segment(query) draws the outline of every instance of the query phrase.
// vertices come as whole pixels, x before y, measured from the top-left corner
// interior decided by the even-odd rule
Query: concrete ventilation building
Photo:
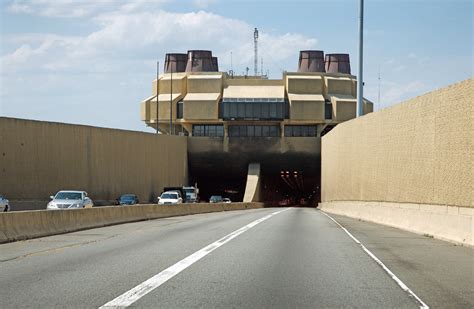
[[[324,56],[323,51],[309,50],[300,52],[297,72],[283,72],[281,79],[267,79],[261,76],[234,76],[218,71],[217,58],[212,56],[212,52],[203,50],[189,50],[185,66],[184,54],[166,54],[165,74],[152,82],[152,95],[141,103],[141,119],[149,126],[164,134],[170,133],[188,136],[188,162],[191,181],[198,181],[202,184],[209,182],[212,189],[216,186],[215,179],[223,183],[244,187],[250,163],[261,163],[260,175],[268,175],[268,186],[274,177],[281,183],[280,172],[289,173],[305,174],[305,181],[284,182],[294,191],[296,187],[302,192],[319,190],[321,142],[320,137],[340,123],[356,117],[356,97],[357,81],[350,71],[349,54],[332,54]],[[373,111],[373,104],[365,99],[363,109],[365,114]],[[230,181],[223,181],[226,176]]]
[[[172,132],[192,136],[237,137],[251,137],[320,136],[328,129],[339,123],[356,117],[356,77],[350,74],[349,54],[327,54],[325,60],[323,51],[309,50],[300,52],[298,72],[285,72],[281,79],[270,80],[255,76],[231,76],[224,72],[218,72],[217,57],[213,57],[211,51],[199,50],[191,50],[186,54],[166,54],[164,74],[159,77],[159,81],[153,80],[152,95],[141,103],[141,118],[148,125],[166,134],[170,129],[170,116],[172,121]],[[372,112],[373,104],[365,99],[364,106],[364,114]]]

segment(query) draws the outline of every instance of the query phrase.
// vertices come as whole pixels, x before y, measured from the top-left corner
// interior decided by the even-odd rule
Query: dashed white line
[[[138,300],[163,284],[190,266],[221,246],[260,223],[291,208],[286,208],[286,209],[275,212],[254,221],[214,242],[192,254],[166,269],[126,292],[100,307],[98,308],[123,308],[131,305]]]
[[[364,251],[378,264],[400,287],[404,291],[409,294],[409,296],[414,298],[418,304],[420,308],[425,309],[429,309],[429,306],[426,304],[402,281],[380,260],[369,250],[356,238],[345,228],[337,221],[325,212],[321,211],[321,213],[328,217],[330,219],[336,224],[348,235],[358,244],[359,244]]]

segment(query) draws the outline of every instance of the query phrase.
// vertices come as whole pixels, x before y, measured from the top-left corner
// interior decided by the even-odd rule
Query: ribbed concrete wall
[[[169,136],[129,131],[56,123],[16,119],[0,117],[0,193],[12,200],[44,200],[62,189],[74,189],[87,191],[93,200],[112,200],[125,193],[135,193],[144,202],[161,193],[163,187],[186,184],[187,180],[187,144],[186,137]]]
[[[473,122],[474,80],[470,79],[432,92],[386,109],[340,124],[322,139],[322,201],[376,201],[473,207],[473,153],[474,131]]]

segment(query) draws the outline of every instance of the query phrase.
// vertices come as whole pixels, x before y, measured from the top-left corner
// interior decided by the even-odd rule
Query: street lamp
[[[159,124],[158,126],[159,118],[159,61],[157,61],[157,66],[156,85],[156,133],[159,134]]]
[[[173,96],[173,66],[171,66],[171,72],[170,91],[170,116],[169,133],[171,136],[172,132],[172,114]]]
[[[357,102],[357,116],[359,117],[363,115],[363,28],[364,6],[364,0],[359,0],[359,54],[358,75],[357,79],[358,79]]]

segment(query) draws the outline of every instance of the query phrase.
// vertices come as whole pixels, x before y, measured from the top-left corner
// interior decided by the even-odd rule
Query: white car
[[[180,204],[182,203],[182,199],[177,191],[168,191],[163,193],[162,193],[158,200],[158,204],[161,205],[171,205]]]
[[[0,195],[0,209],[2,209],[4,213],[5,212],[6,212],[10,210],[9,200],[4,197],[5,196]]]
[[[231,203],[232,201],[228,198],[223,198],[223,203]]]
[[[46,209],[50,210],[69,209],[89,208],[93,207],[93,203],[91,199],[87,195],[86,191],[59,191],[55,196],[51,196],[52,201],[48,203]]]

